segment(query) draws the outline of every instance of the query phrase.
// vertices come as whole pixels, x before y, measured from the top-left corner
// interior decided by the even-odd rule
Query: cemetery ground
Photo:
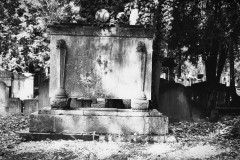
[[[144,141],[120,142],[94,141],[70,140],[57,140],[53,141],[48,139],[43,141],[26,141],[20,138],[18,132],[22,129],[29,127],[29,117],[25,115],[16,114],[18,115],[0,115],[0,159],[19,160],[23,159],[30,160],[42,160],[73,159],[77,160],[82,159],[104,159],[108,160],[113,159],[135,159],[185,159],[240,159],[240,116],[223,116],[216,122],[208,122],[207,120],[199,122],[170,122],[169,127],[169,135],[166,135],[166,142],[156,143],[149,142]]]

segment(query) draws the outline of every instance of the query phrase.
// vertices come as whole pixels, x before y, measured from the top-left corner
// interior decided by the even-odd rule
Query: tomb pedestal
[[[30,126],[29,131],[35,133],[40,133],[73,134],[90,133],[94,132],[98,134],[136,134],[145,135],[165,135],[168,131],[168,118],[160,113],[156,110],[147,111],[143,111],[127,109],[105,108],[83,108],[78,110],[41,110],[34,114],[30,115]]]

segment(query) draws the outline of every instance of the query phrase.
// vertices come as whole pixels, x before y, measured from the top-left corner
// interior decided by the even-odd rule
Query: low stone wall
[[[26,114],[30,114],[35,112],[38,111],[38,99],[27,99],[22,101],[22,100],[19,99],[21,98],[9,98],[8,105],[6,106],[0,107],[0,114],[19,114],[21,113]]]

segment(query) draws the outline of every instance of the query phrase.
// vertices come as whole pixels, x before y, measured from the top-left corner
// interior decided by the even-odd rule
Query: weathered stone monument
[[[149,102],[152,98],[152,47],[154,31],[152,29],[140,28],[125,28],[117,27],[103,28],[73,25],[59,25],[49,26],[51,42],[50,47],[51,51],[50,82],[49,92],[51,109],[38,111],[30,116],[30,133],[33,134],[45,133],[64,134],[94,133],[101,134],[129,134],[158,135],[166,134],[168,131],[168,118],[156,110],[149,110]],[[70,108],[70,100],[75,100],[90,101],[97,98],[112,99],[131,99],[131,109],[103,108],[82,108],[80,107]]]
[[[9,97],[8,93],[9,95],[7,88],[7,86],[5,82],[0,81],[0,113],[7,113],[8,101]]]
[[[29,74],[27,77],[25,74],[15,73],[13,75],[13,79],[11,87],[12,87],[12,92],[11,94],[13,98],[20,98],[21,100],[33,98],[34,96],[34,79],[33,75]]]
[[[22,113],[22,103],[20,99],[21,98],[11,98],[10,97],[9,102],[8,112],[12,114]]]
[[[22,111],[22,104],[21,100],[32,98],[34,97],[33,92],[34,88],[33,81],[34,83],[33,76],[29,75],[30,76],[26,76],[23,74],[18,73],[14,73],[1,69],[0,70],[0,114],[14,113],[21,113]]]
[[[12,77],[12,73],[10,72],[5,71],[1,70],[0,71],[0,114],[6,114],[8,112],[9,96],[11,91]]]

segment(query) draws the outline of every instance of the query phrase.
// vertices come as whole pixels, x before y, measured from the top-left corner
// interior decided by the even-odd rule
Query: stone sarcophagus
[[[102,29],[97,27],[62,26],[50,26],[51,42],[51,66],[50,89],[50,98],[55,96],[60,92],[55,88],[61,88],[61,84],[65,90],[66,96],[73,98],[80,98],[84,99],[93,98],[120,99],[140,99],[151,100],[152,58],[152,52],[153,30],[141,28],[142,29],[128,28],[114,28],[116,27]],[[61,65],[60,63],[61,55],[63,57]]]
[[[61,133],[66,130],[70,133],[94,132],[104,134],[148,134],[166,134],[168,131],[168,118],[164,116],[156,110],[149,110],[149,102],[152,96],[152,51],[154,30],[143,28],[128,28],[114,27],[104,28],[73,25],[56,25],[54,26],[49,26],[51,43],[50,46],[51,51],[50,60],[50,82],[49,95],[51,99],[51,110],[42,110],[30,116],[30,132],[51,133]],[[79,108],[75,111],[68,107],[71,99],[84,100],[98,99],[96,98],[107,99],[131,99],[131,109],[105,108]]]

